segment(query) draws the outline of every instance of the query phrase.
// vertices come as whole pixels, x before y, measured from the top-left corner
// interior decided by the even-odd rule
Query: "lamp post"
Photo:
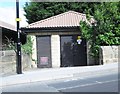
[[[21,57],[21,44],[20,37],[19,24],[19,20],[20,22],[19,17],[19,0],[16,0],[16,17],[17,31],[17,65],[16,63],[17,67],[16,68],[17,74],[22,74],[22,70]]]

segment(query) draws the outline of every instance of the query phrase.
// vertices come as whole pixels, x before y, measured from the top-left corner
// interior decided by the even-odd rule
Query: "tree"
[[[2,50],[13,50],[17,53],[16,47],[16,43],[11,39],[13,38],[9,39],[6,35],[5,38],[2,43]]]
[[[17,46],[16,42],[13,41],[12,38],[10,40],[9,38],[5,36],[4,42],[2,44],[2,50],[14,50],[15,52],[16,53],[17,53],[17,49],[16,44]],[[27,43],[21,46],[22,51],[26,54],[31,55],[32,53],[32,44],[31,37],[29,36],[27,36]]]
[[[96,22],[96,26],[95,27],[94,22],[92,26],[89,25],[84,22],[80,22],[80,26],[82,33],[82,37],[86,38],[87,40],[91,41],[91,46],[92,54],[94,57],[98,57],[99,51],[100,44],[101,45],[120,45],[120,23],[119,25],[120,21],[120,15],[119,17],[120,13],[119,11],[120,9],[120,2],[109,2],[105,3],[101,3],[100,5],[95,5],[94,10],[94,12],[92,16],[93,16],[97,23]],[[88,19],[90,21],[91,16],[89,14]]]
[[[92,9],[94,8],[94,4],[99,4],[101,3],[97,3],[89,2],[90,3],[86,2],[28,2],[30,3],[26,3],[24,8],[25,14],[26,12],[25,16],[27,19],[27,21],[29,24],[34,22],[39,21],[46,18],[62,13],[66,12],[67,11],[71,10],[82,13],[86,13],[85,14],[89,12],[89,13],[93,13],[90,11],[94,11]]]

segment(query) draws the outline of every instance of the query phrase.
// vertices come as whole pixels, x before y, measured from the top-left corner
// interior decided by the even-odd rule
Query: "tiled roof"
[[[70,27],[81,26],[79,24],[81,20],[84,21],[86,21],[87,23],[86,16],[87,15],[73,11],[69,11],[55,16],[49,17],[51,18],[44,19],[42,20],[28,25],[26,28],[40,28],[55,27]]]

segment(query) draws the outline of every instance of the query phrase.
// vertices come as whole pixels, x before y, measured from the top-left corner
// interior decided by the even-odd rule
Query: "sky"
[[[0,0],[0,20],[8,23],[12,25],[16,26],[16,20],[15,22],[16,16],[16,0]],[[24,15],[25,13],[23,9],[23,8],[25,4],[25,2],[29,2],[29,0],[19,0],[19,18],[21,18],[20,25],[20,27],[24,27],[28,25],[26,21],[26,19]]]

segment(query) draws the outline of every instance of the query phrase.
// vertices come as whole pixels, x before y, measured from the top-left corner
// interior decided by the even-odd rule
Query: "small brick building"
[[[86,23],[89,23],[86,18],[86,15],[84,14],[73,11],[69,11],[64,13],[45,19],[42,20],[28,25],[27,27],[21,28],[21,30],[27,34],[31,35],[33,40],[33,53],[32,58],[37,61],[37,66],[40,67],[44,68],[45,67],[61,67],[78,66],[84,66],[91,65],[89,61],[88,63],[88,54],[87,56],[88,48],[87,43],[85,39],[81,39],[80,25],[80,21],[86,21]]]

